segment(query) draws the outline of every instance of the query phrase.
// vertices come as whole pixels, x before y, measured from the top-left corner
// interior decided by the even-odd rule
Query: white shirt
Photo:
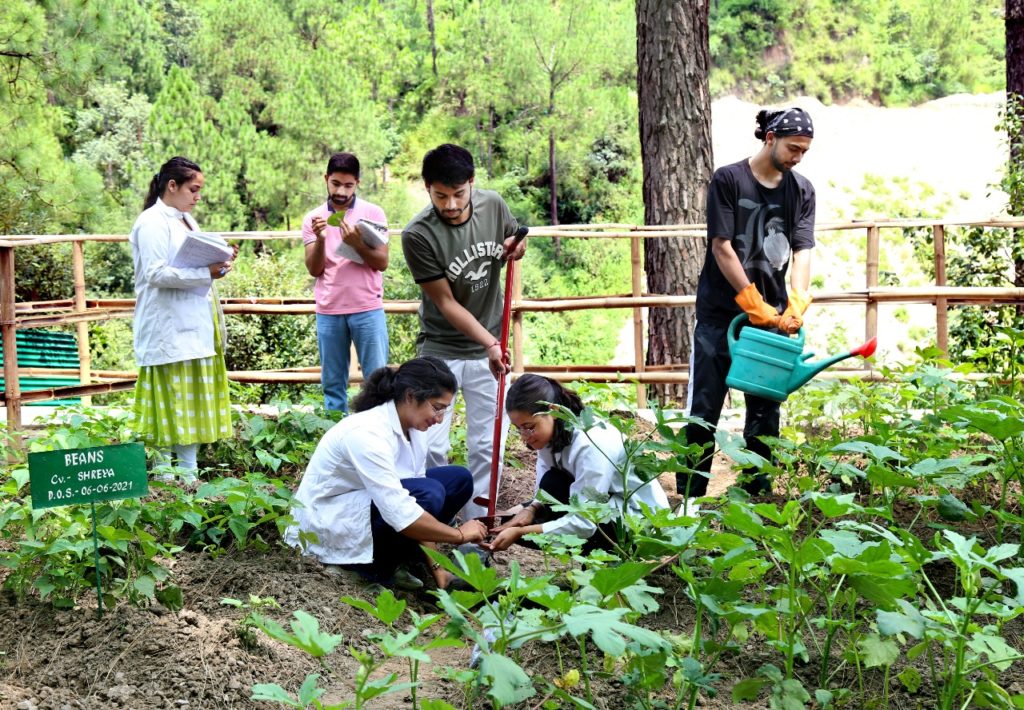
[[[319,541],[307,543],[306,550],[327,564],[365,563],[373,561],[373,548],[370,524],[371,502],[376,505],[385,522],[397,531],[401,531],[416,521],[425,511],[402,485],[400,479],[425,476],[427,446],[425,433],[410,428],[408,440],[404,435],[394,401],[369,410],[349,415],[329,430],[320,441],[301,480],[295,498],[304,507],[295,507],[292,512],[297,524],[285,531],[284,539],[290,545],[300,547],[299,533],[314,533]]]
[[[213,356],[215,352],[213,321],[209,296],[201,296],[189,289],[211,285],[212,279],[208,267],[190,268],[176,268],[169,265],[189,231],[181,219],[187,220],[192,231],[198,228],[193,218],[159,200],[138,217],[129,236],[134,262],[136,303],[133,331],[136,363],[140,366],[152,366]]]
[[[582,500],[588,500],[587,488],[609,495],[608,505],[617,510],[622,510],[624,495],[623,476],[616,466],[620,467],[627,461],[621,433],[607,422],[603,427],[597,426],[586,432],[575,430],[568,446],[555,456],[549,446],[538,451],[536,474],[537,485],[548,470],[557,465],[567,470],[576,479],[570,486],[570,497],[576,495]],[[626,490],[633,492],[626,505],[626,513],[640,516],[642,503],[655,510],[669,507],[668,498],[657,479],[644,483],[630,466],[626,476]],[[541,528],[544,533],[570,534],[583,538],[590,538],[597,529],[594,523],[578,515],[565,514],[561,518],[543,523]]]

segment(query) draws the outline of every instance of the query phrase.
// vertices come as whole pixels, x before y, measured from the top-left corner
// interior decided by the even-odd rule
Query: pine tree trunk
[[[711,114],[709,91],[708,0],[636,0],[639,122],[643,167],[643,192],[646,225],[704,222],[706,189],[712,173]],[[692,238],[662,238],[645,240],[644,261],[648,292],[659,294],[694,294],[706,251],[706,241]],[[647,365],[689,362],[695,314],[693,308],[652,308],[649,317]],[[683,385],[658,386],[658,400],[663,404],[685,401],[686,390]]]
[[[1024,0],[1006,0],[1005,10],[1006,60],[1007,103],[1015,99],[1019,108],[1024,100]],[[1020,245],[1021,230],[1015,230],[1015,242],[1017,246],[1014,250],[1014,286],[1024,288],[1024,249]],[[1024,143],[1022,139],[1024,131],[1019,131],[1015,141],[1011,137],[1010,150],[1011,169],[1022,170],[1021,162],[1024,157]],[[1018,200],[1011,200],[1011,213],[1020,216],[1021,209]],[[1024,306],[1018,306],[1018,314],[1024,314]]]
[[[427,22],[430,39],[432,59],[432,69],[435,80],[438,76],[437,63],[437,50],[434,15],[433,0],[426,0],[426,8]]]

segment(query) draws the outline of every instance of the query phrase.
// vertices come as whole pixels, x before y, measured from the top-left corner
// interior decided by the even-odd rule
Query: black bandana
[[[800,108],[795,107],[784,110],[773,117],[765,128],[765,133],[772,132],[778,137],[803,136],[813,137],[814,133],[811,119],[808,113]]]

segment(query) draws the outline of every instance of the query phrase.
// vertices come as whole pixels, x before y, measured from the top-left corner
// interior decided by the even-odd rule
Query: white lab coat
[[[143,367],[210,357],[215,354],[215,336],[211,311],[210,295],[199,295],[190,289],[210,286],[212,279],[208,267],[176,268],[169,265],[189,231],[180,219],[185,218],[193,231],[198,229],[195,220],[189,215],[158,201],[138,217],[129,236],[134,262],[136,305],[134,319],[134,346],[137,365]]]
[[[567,470],[575,479],[570,488],[570,496],[579,496],[583,501],[590,498],[585,491],[590,489],[610,495],[608,504],[616,509],[622,510],[624,496],[623,477],[616,467],[622,465],[626,457],[621,433],[609,423],[602,427],[595,427],[586,432],[574,430],[569,446],[555,455],[548,446],[538,451],[536,470],[536,485],[548,470],[557,465]],[[628,514],[639,515],[641,502],[654,510],[669,507],[668,498],[657,479],[644,484],[630,466],[626,479],[627,490],[634,491],[625,507]],[[597,527],[582,516],[565,514],[560,518],[542,524],[542,532],[573,535],[587,539],[595,533]]]
[[[302,507],[295,507],[292,512],[297,524],[285,531],[284,539],[290,545],[300,547],[299,532],[314,533],[319,541],[307,545],[306,551],[327,564],[369,563],[373,561],[373,543],[370,525],[371,503],[376,504],[385,522],[397,531],[401,531],[416,521],[425,511],[401,484],[401,478],[425,477],[427,444],[425,433],[411,428],[408,440],[404,435],[394,402],[388,402],[377,407],[347,416],[324,435],[310,460],[295,496]]]

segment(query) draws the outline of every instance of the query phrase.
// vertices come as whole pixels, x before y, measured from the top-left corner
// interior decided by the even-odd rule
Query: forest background
[[[204,167],[207,183],[195,216],[207,230],[298,229],[304,213],[324,199],[322,172],[328,156],[339,149],[356,152],[363,164],[361,195],[383,206],[393,227],[401,225],[427,202],[417,175],[424,151],[444,141],[458,142],[475,153],[479,184],[499,190],[519,219],[528,224],[643,221],[636,88],[636,23],[634,2],[552,0],[249,0],[9,1],[0,10],[0,234],[126,233],[137,215],[148,183],[158,166],[173,154],[187,155]],[[802,95],[827,104],[857,101],[888,107],[912,105],[953,94],[987,94],[1005,88],[1003,6],[1001,0],[792,0],[711,0],[711,94],[773,104]],[[603,240],[537,240],[528,252],[527,297],[620,293],[629,282],[628,246]],[[608,362],[614,350],[625,311],[585,311],[531,316],[526,354],[530,362]],[[317,364],[310,317],[231,317],[228,368],[246,370]],[[221,295],[310,296],[299,244],[281,242],[249,246]],[[17,250],[18,300],[71,297],[70,253],[65,245]],[[125,244],[90,244],[85,255],[91,296],[131,296],[132,266]],[[115,321],[91,325],[95,369],[132,369],[130,322]],[[940,211],[924,186],[876,186],[894,217]],[[386,299],[416,299],[419,295],[395,247],[385,283]],[[389,318],[395,363],[411,355],[414,317]],[[271,396],[270,388],[254,387],[242,396],[258,400]]]

